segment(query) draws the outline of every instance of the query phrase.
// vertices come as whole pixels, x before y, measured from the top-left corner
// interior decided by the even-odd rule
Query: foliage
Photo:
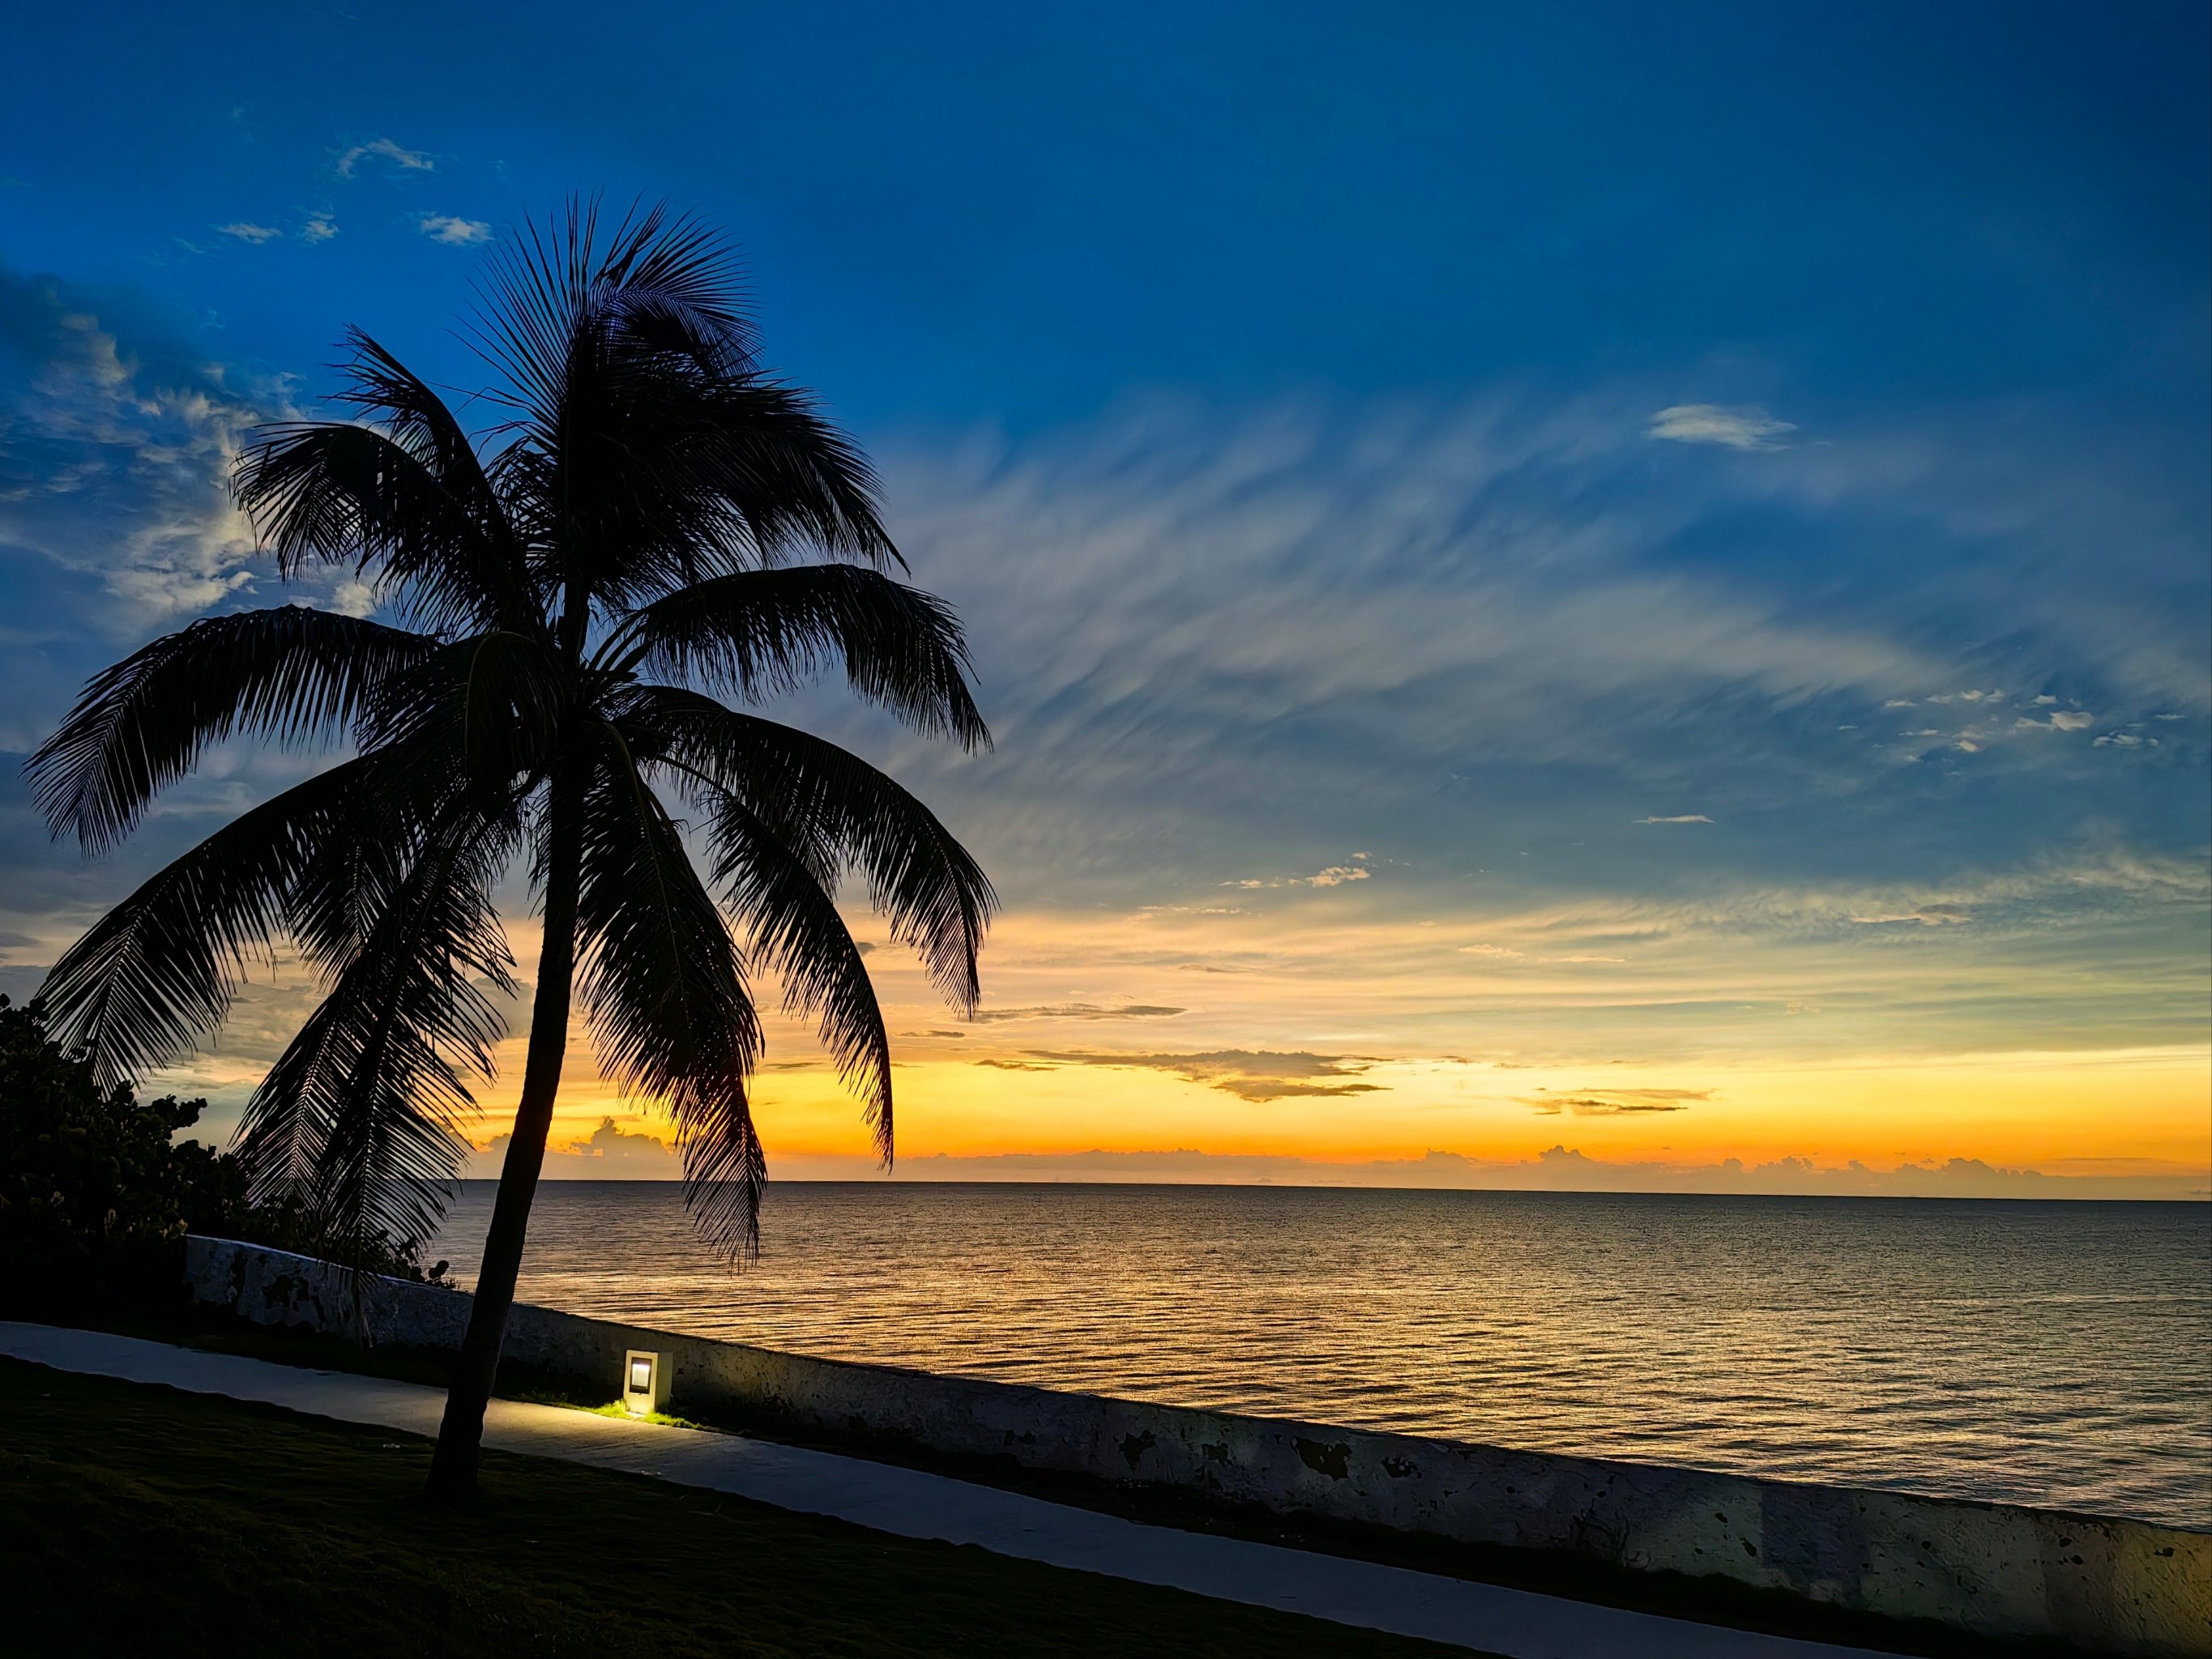
[[[47,1036],[38,1008],[17,1008],[0,996],[0,1293],[12,1310],[81,1316],[88,1309],[173,1295],[180,1272],[179,1243],[188,1231],[212,1234],[299,1249],[315,1247],[315,1229],[295,1205],[252,1205],[245,1170],[237,1157],[175,1134],[196,1123],[207,1103],[168,1096],[142,1103],[127,1082],[100,1088],[88,1060],[69,1055]],[[424,1278],[412,1252],[382,1241],[361,1265],[370,1271]]]

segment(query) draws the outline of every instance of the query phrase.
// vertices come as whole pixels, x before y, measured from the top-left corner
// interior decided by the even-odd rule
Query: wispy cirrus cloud
[[[379,137],[353,145],[338,155],[333,166],[341,178],[354,179],[366,165],[384,164],[399,173],[434,171],[434,160],[427,153],[405,148],[388,137]]]
[[[2024,715],[2016,719],[2014,723],[2015,729],[2057,732],[2074,732],[2086,729],[2094,724],[2094,716],[2087,711],[2053,708],[2041,720]]]
[[[1337,849],[1370,845],[1390,881],[1335,875],[1337,897],[1395,909],[1462,880],[1566,878],[1559,838],[1576,842],[1572,880],[1609,889],[1647,884],[1661,856],[1672,879],[1815,877],[1838,843],[1904,878],[1905,847],[1948,832],[1962,861],[2030,858],[2044,826],[2105,811],[2089,750],[2014,725],[2081,705],[2129,737],[2112,709],[2172,713],[2197,611],[2177,599],[2140,609],[2124,664],[2072,630],[2112,599],[2092,561],[2064,565],[2040,522],[2009,514],[2022,477],[1987,477],[1982,520],[1961,506],[1960,483],[1904,441],[1855,434],[1772,454],[1754,477],[1649,470],[1639,402],[1630,393],[1553,404],[1500,398],[1352,411],[1297,404],[1237,416],[1161,404],[1054,439],[886,456],[896,531],[929,583],[963,609],[1001,740],[997,754],[956,766],[903,744],[897,751],[978,829],[995,872],[1113,902],[1194,898],[1200,888],[1255,894],[1362,866]],[[1826,538],[1819,567],[1688,553],[1753,514],[1762,539]],[[1972,801],[2008,786],[2046,795],[2051,813],[1976,815]],[[2033,538],[2044,574],[2033,590],[2000,578],[2010,538]],[[2027,488],[2101,467],[2054,448]],[[1917,709],[1924,735],[1900,738],[1885,708]],[[1948,832],[1915,805],[1944,793]],[[2113,742],[2095,753],[2107,763],[2148,744]],[[2067,590],[2096,596],[2080,607],[2047,603]]]
[[[1551,933],[1583,939],[1641,933],[1655,943],[1695,933],[1737,940],[1803,941],[1840,939],[1869,926],[1905,925],[1951,933],[1971,921],[1989,936],[2013,938],[2077,927],[2100,928],[2136,915],[2179,918],[2212,909],[2212,866],[2203,853],[2164,855],[2104,841],[2057,850],[2013,866],[1961,873],[1950,881],[1852,885],[1822,883],[1785,887],[1741,882],[1692,897],[1587,896],[1553,913],[1536,910],[1508,935],[1537,939]]]
[[[336,239],[340,233],[333,214],[318,210],[308,214],[289,236],[308,246],[319,246]],[[279,227],[248,221],[238,221],[218,227],[219,234],[255,247],[288,239],[288,233]]]
[[[1676,405],[1661,410],[1650,416],[1644,431],[1651,438],[1686,443],[1717,445],[1744,451],[1768,450],[1781,447],[1784,435],[1797,429],[1795,423],[1776,418],[1763,409],[1754,406],[1729,407],[1700,404]]]
[[[1656,556],[1698,508],[1612,499],[1614,473],[1633,471],[1638,420],[1616,403],[1531,410],[1502,400],[1357,418],[1294,405],[1224,426],[1164,407],[1052,443],[886,458],[900,542],[967,617],[1001,738],[995,756],[954,768],[914,750],[933,786],[973,796],[994,857],[1012,878],[1096,884],[1105,902],[1135,870],[1247,892],[1316,880],[1412,898],[1422,882],[1492,862],[1447,830],[1461,804],[1480,801],[1496,836],[1512,836],[1536,799],[1517,783],[1490,787],[1494,769],[1572,769],[1594,792],[1705,795],[1709,818],[1802,771],[1851,767],[1844,751],[1807,757],[1781,731],[1785,711],[1813,703],[1853,709],[1958,682],[1942,658],[1880,624],[1733,588]],[[1677,764],[1691,750],[1735,777],[1702,789]],[[1359,861],[1335,849],[1369,845],[1387,824],[1395,843]],[[1351,874],[1395,860],[1390,883]],[[1239,848],[1241,869],[1213,861],[1223,846]],[[1618,823],[1638,815],[1624,799],[1607,810]]]
[[[1372,870],[1363,864],[1354,864],[1328,866],[1307,877],[1291,878],[1292,884],[1304,885],[1319,889],[1339,886],[1350,883],[1369,879],[1373,874]]]
[[[1184,1008],[1174,1006],[1136,1004],[1115,1006],[1074,1002],[1009,1008],[980,1008],[974,1017],[979,1023],[988,1024],[1023,1021],[1088,1021],[1172,1018],[1188,1012]]]
[[[1375,872],[1371,866],[1371,854],[1363,852],[1352,854],[1350,862],[1328,866],[1308,875],[1281,878],[1249,878],[1224,882],[1220,885],[1243,890],[1256,890],[1285,887],[1332,888],[1371,878]]]
[[[1618,956],[1583,952],[1558,955],[1533,954],[1529,951],[1489,943],[1479,943],[1456,947],[1457,954],[1484,957],[1503,962],[1518,962],[1531,965],[1551,963],[1571,965],[1584,964],[1624,965],[1627,959]]]
[[[417,222],[419,233],[434,242],[451,246],[474,246],[489,243],[495,234],[489,222],[445,214],[424,214]]]

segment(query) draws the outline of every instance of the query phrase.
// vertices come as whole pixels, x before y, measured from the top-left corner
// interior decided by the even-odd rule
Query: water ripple
[[[1547,1449],[2085,1510],[2212,1528],[2212,1212],[2202,1205],[1997,1203],[1231,1188],[790,1184],[770,1188],[761,1265],[732,1275],[691,1239],[673,1187],[565,1182],[541,1188],[520,1294],[577,1313],[796,1351],[1054,1387]],[[471,1184],[436,1247],[468,1273],[489,1218],[490,1188]]]

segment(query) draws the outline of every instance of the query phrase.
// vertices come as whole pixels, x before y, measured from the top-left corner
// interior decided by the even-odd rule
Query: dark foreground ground
[[[1403,1659],[1458,1651],[945,1545],[915,1541],[637,1478],[490,1452],[477,1502],[458,1512],[424,1507],[415,1496],[429,1460],[428,1442],[246,1405],[0,1362],[0,1646],[23,1655],[1338,1655]]]
[[[635,1631],[599,1650],[684,1653],[1446,1654],[1464,1652],[939,1545],[918,1543],[630,1477],[500,1456],[494,1468],[551,1482],[612,1483],[647,1506],[669,1506],[644,1534],[594,1519],[501,1535],[507,1555],[484,1567],[543,1573],[504,1583],[525,1598],[553,1586],[555,1623],[544,1628],[495,1601],[486,1619],[422,1636],[384,1632],[438,1652],[562,1654],[583,1650],[565,1631]],[[1187,1492],[1028,1468],[1010,1460],[953,1457],[893,1437],[835,1433],[741,1413],[692,1424],[902,1465],[1158,1525],[1343,1556],[1676,1617],[1931,1659],[2087,1659],[2085,1649],[2048,1639],[2011,1641],[1848,1612],[1722,1578],[1626,1571],[1580,1558],[1470,1545],[1422,1534],[1202,1502]],[[428,1443],[246,1405],[67,1376],[0,1361],[0,1653],[11,1654],[9,1598],[22,1567],[16,1462],[41,1441],[12,1424],[16,1373],[28,1370],[58,1401],[70,1389],[112,1388],[159,1401],[148,1420],[185,1425],[195,1409],[226,1417],[249,1451],[279,1443],[264,1437],[272,1423],[372,1449],[379,1486],[355,1490],[387,1504],[380,1536],[444,1548],[443,1518],[411,1504]],[[165,1306],[60,1322],[283,1364],[377,1376],[443,1388],[451,1356],[256,1327],[200,1309]],[[750,1535],[721,1537],[695,1550],[668,1538],[657,1553],[647,1540],[679,1531],[696,1537],[693,1515],[743,1516],[757,1533],[835,1538],[861,1593],[881,1562],[950,1588],[951,1617],[893,1594],[864,1620],[836,1617],[859,1606],[842,1587],[824,1602],[797,1605],[769,1590],[738,1594],[746,1577]],[[540,1403],[605,1409],[586,1380],[509,1364],[501,1367],[500,1395]],[[287,1480],[291,1454],[264,1454],[262,1472],[222,1491],[194,1485],[188,1498],[246,1504],[257,1483],[313,1496],[313,1479]],[[525,1483],[489,1478],[477,1528],[496,1524]],[[282,1626],[267,1637],[252,1629],[222,1653],[298,1650]],[[434,1562],[408,1561],[393,1569],[412,1595],[435,1586]],[[672,1551],[686,1563],[641,1601],[634,1588]],[[605,1591],[579,1589],[586,1559],[608,1562]],[[63,1626],[59,1652],[102,1651]],[[357,1647],[322,1644],[336,1653],[396,1651],[366,1639]],[[714,1587],[702,1605],[678,1605],[695,1585]],[[659,1632],[678,1626],[710,1633],[672,1641]],[[996,1598],[982,1611],[959,1600],[968,1595]],[[672,1607],[675,1625],[653,1622],[659,1607]],[[1118,1610],[1101,1624],[1090,1608]],[[957,1583],[940,1576],[965,1563]]]

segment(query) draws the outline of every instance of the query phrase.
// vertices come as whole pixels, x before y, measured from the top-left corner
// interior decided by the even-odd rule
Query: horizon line
[[[888,1175],[880,1178],[804,1176],[770,1178],[763,1189],[802,1185],[865,1187],[1084,1188],[1188,1189],[1218,1191],[1311,1191],[1385,1194],[1425,1194],[1548,1198],[1571,1198],[1996,1204],[2212,1204],[2212,1188],[2180,1195],[2127,1194],[1734,1192],[1579,1188],[1386,1185],[1373,1183],[1253,1180],[1235,1182],[1143,1179],[1062,1179],[1048,1177],[907,1179]],[[684,1187],[683,1178],[653,1176],[565,1176],[544,1178],[541,1186],[600,1185]],[[457,1177],[455,1185],[497,1187],[497,1176]],[[2072,1178],[2154,1182],[2159,1176]]]

